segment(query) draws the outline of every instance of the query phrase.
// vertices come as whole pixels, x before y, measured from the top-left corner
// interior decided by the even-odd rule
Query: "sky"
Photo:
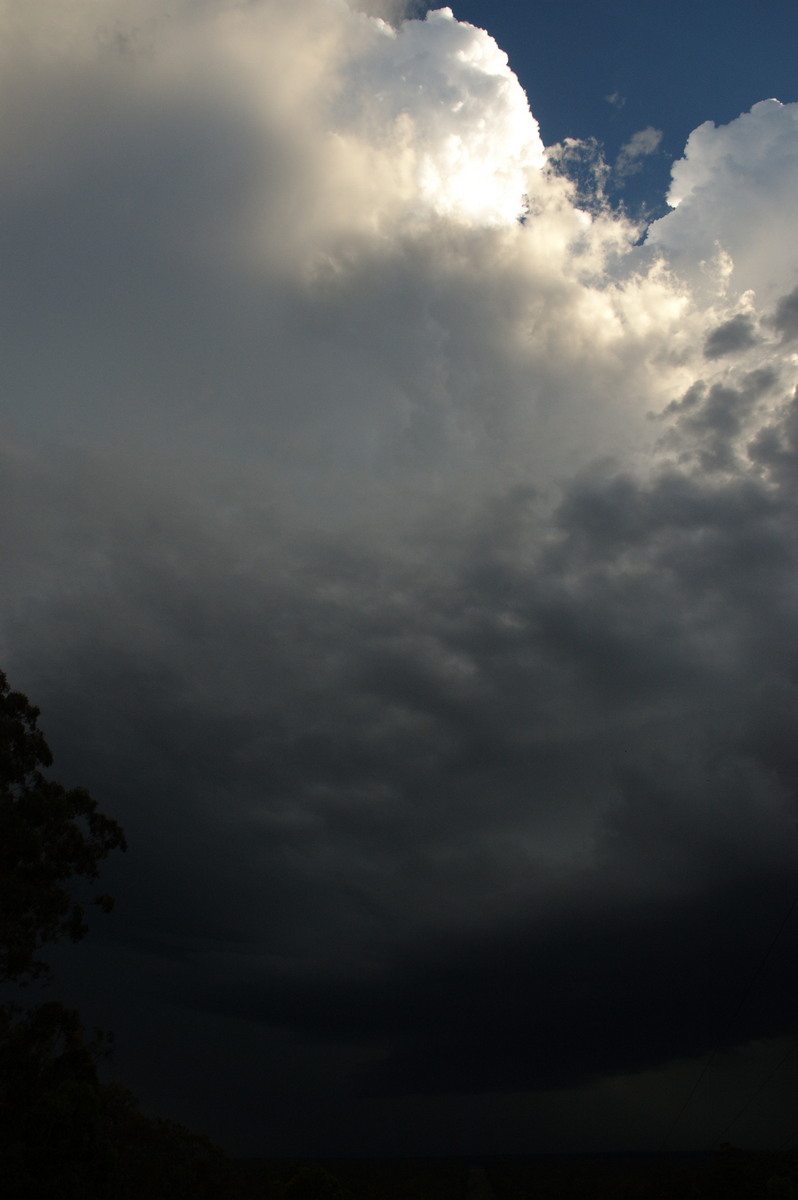
[[[0,664],[39,708],[59,780],[83,784],[125,828],[131,848],[103,871],[117,908],[58,958],[60,994],[117,1037],[112,1073],[157,1111],[250,1155],[452,1155],[777,1145],[798,1136],[796,829],[798,657],[798,86],[793,83],[798,12],[792,4],[463,4],[450,10],[334,0],[43,0],[0,2],[0,236],[2,251]]]

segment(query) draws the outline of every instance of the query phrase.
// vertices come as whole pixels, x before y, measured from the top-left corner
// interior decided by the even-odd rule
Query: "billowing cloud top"
[[[263,1104],[291,1144],[279,1094],[312,1095],[333,1130],[367,1119],[345,1082],[356,1074],[377,1095],[566,1087],[702,1053],[717,1036],[710,1017],[794,875],[796,584],[798,106],[766,100],[727,126],[696,129],[674,171],[671,213],[642,233],[596,198],[580,206],[557,149],[545,152],[522,90],[493,39],[443,9],[395,25],[336,0],[103,4],[52,2],[2,7],[0,198],[7,342],[3,358],[3,656],[9,679],[41,706],[61,771],[82,780],[128,829],[132,851],[111,882],[119,897],[105,960],[135,968],[141,990],[113,1001],[141,1036],[126,1061],[142,1090],[166,1096],[161,1064],[178,1063],[191,1029],[225,1028],[240,1050],[236,1064],[210,1066],[205,1122],[217,1096],[243,1089],[237,1130],[250,1149]],[[793,1029],[789,979],[727,1039],[777,1036]],[[160,994],[183,1007],[181,1033],[172,1028]],[[643,130],[629,155],[654,148],[658,131]],[[663,970],[674,990],[664,1013]]]
[[[677,210],[653,226],[649,239],[676,257],[684,270],[689,272],[688,259],[701,263],[720,251],[730,256],[729,266],[736,291],[756,289],[761,302],[771,302],[798,283],[798,275],[792,255],[783,250],[793,233],[791,205],[796,183],[796,138],[798,134],[798,106],[771,99],[760,102],[727,126],[718,127],[709,120],[691,133],[682,159],[675,164],[668,202]]]
[[[545,156],[538,128],[518,81],[509,67],[507,57],[486,32],[456,21],[450,8],[429,11],[424,21],[407,20],[397,29],[383,22],[371,23],[371,39],[349,66],[341,112],[354,114],[352,131],[366,144],[371,159],[387,154],[395,170],[391,185],[406,193],[407,210],[421,219],[431,213],[476,224],[503,224],[516,220],[522,212],[527,168],[544,166]]]

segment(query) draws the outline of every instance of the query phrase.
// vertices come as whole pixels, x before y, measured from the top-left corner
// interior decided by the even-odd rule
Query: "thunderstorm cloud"
[[[86,784],[128,831],[132,853],[107,871],[118,909],[102,930],[93,986],[119,1014],[130,1004],[138,1087],[156,1095],[160,1070],[179,1078],[194,1028],[207,1045],[223,1028],[239,1064],[205,1063],[215,1111],[238,1079],[243,1111],[269,1112],[274,1129],[305,1091],[350,1116],[401,1097],[558,1090],[658,1069],[713,1048],[713,1015],[792,886],[795,870],[798,547],[798,105],[764,100],[726,126],[700,125],[673,170],[669,212],[645,232],[600,202],[586,207],[542,139],[523,90],[494,39],[444,8],[404,19],[398,7],[303,0],[58,3],[0,7],[0,202],[4,273],[1,659],[11,682],[39,704],[60,772]],[[729,1045],[794,1031],[794,972],[727,1039]],[[660,145],[650,126],[620,152],[626,174]]]

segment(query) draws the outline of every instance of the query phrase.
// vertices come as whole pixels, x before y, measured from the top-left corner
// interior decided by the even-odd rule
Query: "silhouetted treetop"
[[[37,724],[40,713],[22,693],[10,691],[5,674],[0,670],[0,982],[23,983],[50,973],[48,965],[36,958],[41,946],[68,936],[75,942],[87,933],[83,903],[70,890],[76,880],[96,881],[99,863],[114,849],[127,848],[120,824],[98,811],[96,803],[84,788],[67,789],[41,773],[52,765],[52,754]],[[108,912],[113,904],[109,896],[97,895],[91,902]]]

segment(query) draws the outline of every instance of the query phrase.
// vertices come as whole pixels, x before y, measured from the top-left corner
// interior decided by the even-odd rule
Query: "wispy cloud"
[[[634,174],[642,168],[642,159],[656,152],[662,140],[662,131],[648,126],[634,134],[631,138],[621,149],[617,157],[614,170],[617,176],[622,179]]]

